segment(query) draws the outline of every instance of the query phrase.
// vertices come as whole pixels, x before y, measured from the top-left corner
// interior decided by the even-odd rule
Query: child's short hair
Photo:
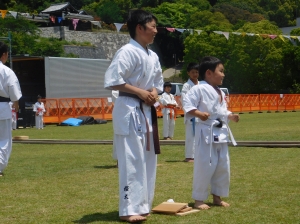
[[[136,34],[136,28],[138,24],[142,25],[146,30],[146,23],[150,22],[154,20],[157,22],[157,18],[152,14],[143,10],[133,10],[129,15],[129,17],[127,21],[127,25],[129,32],[130,36],[134,39]]]
[[[172,86],[171,82],[165,82],[163,88],[164,86],[164,88],[168,86],[168,87],[172,87]]]
[[[0,56],[1,58],[3,54],[8,52],[8,47],[5,43],[1,42],[0,43]]]
[[[192,62],[188,64],[187,68],[187,72],[189,72],[194,69],[198,71],[199,69],[199,64],[194,62]]]
[[[199,68],[199,74],[202,80],[206,79],[205,78],[205,75],[207,70],[210,70],[214,72],[216,68],[219,64],[223,64],[223,62],[219,59],[215,57],[210,56],[206,56],[208,57],[205,57],[201,60]]]
[[[43,96],[39,95],[38,94],[37,99],[42,99],[42,97]]]

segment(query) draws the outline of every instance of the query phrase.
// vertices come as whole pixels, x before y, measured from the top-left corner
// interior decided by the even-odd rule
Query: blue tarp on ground
[[[61,123],[62,125],[75,126],[80,126],[83,121],[80,119],[73,118],[69,118],[67,119]]]

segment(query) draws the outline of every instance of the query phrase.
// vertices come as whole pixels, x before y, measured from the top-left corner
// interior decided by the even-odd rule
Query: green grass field
[[[118,223],[118,172],[111,157],[112,151],[112,146],[106,145],[54,145],[14,144],[11,158],[4,177],[0,178],[0,200],[2,207],[0,213],[0,224],[39,223]],[[231,165],[231,182],[230,197],[225,199],[232,205],[228,208],[213,207],[209,210],[181,217],[153,214],[149,217],[147,223],[300,223],[300,189],[299,166],[300,148],[294,148],[230,147]],[[193,201],[191,197],[193,164],[181,162],[184,158],[184,146],[162,146],[162,154],[158,156],[158,164],[156,188],[154,203],[156,205],[171,198],[178,202],[186,202],[193,206]],[[300,113],[283,113],[241,114],[241,122],[229,124],[237,141],[248,140],[300,141]],[[112,139],[112,122],[108,124],[76,127],[58,127],[54,125],[46,126],[44,130],[28,129],[20,129],[13,132],[14,136],[27,135],[32,139]],[[184,139],[184,130],[183,119],[179,118],[176,122],[175,139]],[[163,120],[159,120],[161,126]]]

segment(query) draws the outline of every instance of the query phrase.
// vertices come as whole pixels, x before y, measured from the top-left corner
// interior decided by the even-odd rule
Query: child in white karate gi
[[[172,88],[172,84],[169,82],[165,82],[164,85],[164,92],[161,96],[159,102],[164,106],[162,110],[163,116],[163,134],[164,140],[172,140],[172,139],[174,135],[174,131],[175,125],[176,115],[175,111],[178,104],[177,103],[173,95],[170,93]]]
[[[156,25],[157,21],[156,17],[149,13],[142,10],[135,10],[130,13],[127,25],[131,38],[130,42],[118,50],[105,74],[105,88],[115,90],[119,90],[119,96],[115,102],[113,112],[114,144],[114,149],[116,152],[119,169],[119,215],[121,220],[129,222],[138,222],[146,220],[152,208],[156,176],[157,153],[159,153],[159,141],[157,129],[156,109],[153,106],[156,102],[158,95],[163,89],[163,81],[162,72],[158,57],[155,53],[148,48],[149,44],[153,43],[154,38],[157,33]]]
[[[37,101],[34,105],[33,110],[34,111],[36,116],[35,117],[35,124],[37,129],[43,129],[43,115],[46,110],[45,111],[44,103],[42,101],[42,97],[39,95],[38,94]]]
[[[17,126],[17,115],[16,110],[14,106],[13,102],[9,102],[10,107],[12,112],[12,130],[16,130]]]
[[[204,57],[200,65],[199,73],[203,81],[200,82],[200,85],[195,85],[186,95],[184,99],[184,111],[192,116],[200,118],[200,123],[196,125],[195,136],[195,151],[194,166],[193,193],[192,195],[195,200],[195,208],[202,209],[207,209],[211,208],[203,202],[207,199],[209,194],[208,189],[211,184],[211,193],[213,196],[213,204],[221,206],[228,207],[228,203],[222,201],[221,197],[228,197],[229,193],[230,173],[230,166],[228,150],[229,134],[233,145],[237,145],[228,126],[228,121],[231,120],[235,122],[239,122],[239,115],[234,114],[227,110],[227,105],[225,99],[225,95],[218,86],[222,84],[224,77],[224,67],[222,62],[218,59],[214,57]]]
[[[184,113],[185,134],[185,162],[194,162],[195,142],[194,138],[195,134],[195,125],[199,123],[199,118],[191,116],[191,115]],[[198,79],[199,77],[199,64],[193,62],[188,64],[187,69],[187,73],[189,77],[188,81],[184,84],[181,93],[181,101],[183,105],[183,100],[186,94],[194,85],[198,85],[199,83]]]

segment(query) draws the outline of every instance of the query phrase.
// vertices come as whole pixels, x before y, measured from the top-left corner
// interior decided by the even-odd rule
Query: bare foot
[[[140,215],[144,217],[149,217],[151,215],[149,213],[145,213],[145,214]]]
[[[183,161],[186,162],[194,162],[194,159],[192,158],[187,158]]]
[[[196,199],[195,203],[194,208],[202,210],[206,210],[210,208],[209,206],[202,201],[197,201]]]
[[[229,207],[230,205],[230,204],[224,201],[223,202],[221,198],[220,197],[220,196],[213,195],[213,204],[216,205],[224,207]]]
[[[120,216],[120,218],[123,222],[124,221],[131,223],[146,221],[146,217],[145,217],[141,215],[134,215],[130,216]]]

